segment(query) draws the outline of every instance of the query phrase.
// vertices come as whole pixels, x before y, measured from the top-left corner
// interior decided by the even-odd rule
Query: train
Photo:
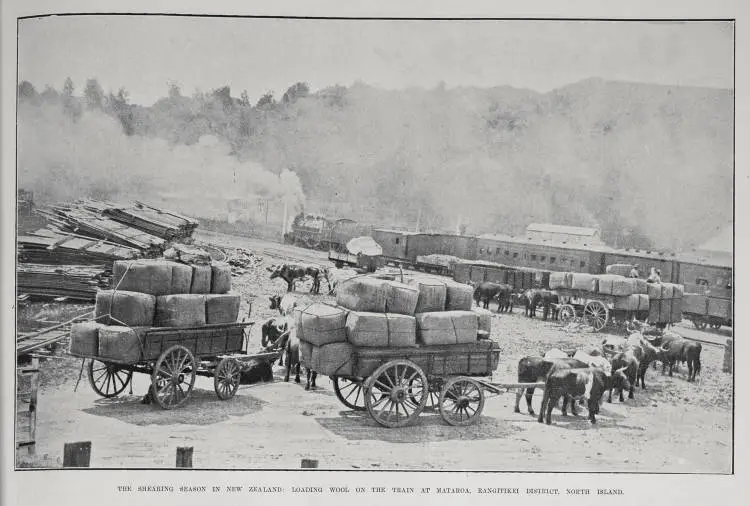
[[[443,255],[464,264],[481,264],[506,266],[515,270],[540,273],[558,271],[604,274],[609,264],[638,264],[642,275],[647,275],[652,267],[660,270],[662,281],[682,284],[689,293],[710,293],[711,297],[728,300],[729,310],[718,316],[701,318],[700,314],[691,317],[698,328],[707,324],[732,326],[733,258],[732,254],[686,252],[678,254],[664,251],[614,248],[601,244],[570,244],[562,242],[494,234],[474,236],[439,233],[422,233],[360,224],[351,220],[312,219],[298,216],[289,235],[288,242],[329,251],[346,252],[346,244],[351,238],[364,235],[371,236],[383,249],[382,263],[391,263],[410,268],[454,276],[455,267],[425,264],[423,257],[430,255]]]

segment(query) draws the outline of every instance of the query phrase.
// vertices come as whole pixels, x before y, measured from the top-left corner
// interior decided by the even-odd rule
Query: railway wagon
[[[731,297],[732,277],[732,265],[733,259],[731,254],[712,253],[700,256],[696,255],[685,254],[680,262],[680,282],[685,285],[687,292],[690,287],[690,293],[703,293],[699,290],[692,291],[694,285],[699,285],[716,294],[725,297]]]
[[[373,229],[372,234],[373,239],[380,245],[383,251],[383,258],[389,261],[407,261],[407,241],[409,237],[415,233],[412,232],[388,229]]]
[[[372,227],[349,219],[340,219],[335,221],[322,242],[322,248],[342,252],[346,252],[346,245],[351,239],[362,236],[372,236]]]
[[[603,248],[579,246],[573,247],[558,243],[542,243],[508,236],[484,235],[479,237],[477,247],[477,260],[501,263],[508,266],[523,267],[549,271],[560,271],[583,272],[593,274],[603,273],[606,267],[604,260]]]
[[[415,263],[417,256],[424,256],[434,254],[453,256],[458,258],[471,259],[476,255],[477,238],[470,236],[461,236],[448,234],[428,233],[415,233],[407,237],[406,258],[410,263]]]

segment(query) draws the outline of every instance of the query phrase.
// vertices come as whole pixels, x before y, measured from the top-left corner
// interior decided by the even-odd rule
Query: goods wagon
[[[528,240],[504,236],[480,236],[477,245],[477,260],[482,260],[500,263],[511,266],[524,267],[552,271],[568,271],[594,273],[604,272],[605,267],[603,254],[599,249],[583,247],[568,247],[561,244],[532,242]]]
[[[416,263],[417,256],[438,255],[445,255],[468,259],[474,258],[478,239],[471,236],[461,236],[446,234],[427,234],[417,233],[408,236],[407,242],[406,255],[407,260],[411,263]]]
[[[374,229],[372,232],[372,237],[381,247],[383,251],[383,258],[389,261],[407,261],[407,240],[413,233],[411,232],[386,229]]]
[[[322,243],[322,248],[342,252],[346,252],[346,245],[351,239],[362,236],[372,236],[372,226],[361,224],[352,220],[346,219],[341,219],[335,221],[329,232],[328,236],[323,238]]]

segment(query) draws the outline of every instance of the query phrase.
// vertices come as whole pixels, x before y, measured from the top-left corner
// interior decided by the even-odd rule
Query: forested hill
[[[277,97],[270,93],[252,100],[244,92],[237,98],[228,87],[186,96],[173,85],[165,97],[148,107],[129,103],[126,91],[105,94],[94,79],[76,89],[69,80],[60,92],[51,88],[41,91],[26,82],[19,84],[19,182],[51,199],[82,192],[111,197],[123,192],[200,192],[235,197],[247,192],[292,197],[307,209],[381,224],[414,225],[419,217],[422,228],[454,229],[459,218],[467,225],[467,233],[521,233],[530,221],[600,227],[608,244],[678,249],[706,241],[705,230],[714,230],[732,220],[733,178],[733,96],[731,90],[626,83],[589,79],[544,94],[510,87],[385,90],[358,83],[348,87],[333,86],[311,93],[306,83],[297,83]]]

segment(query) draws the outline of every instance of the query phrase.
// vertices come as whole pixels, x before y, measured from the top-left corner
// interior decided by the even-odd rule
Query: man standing
[[[629,277],[632,278],[638,278],[640,277],[639,268],[639,264],[635,264],[631,270],[630,273]]]

